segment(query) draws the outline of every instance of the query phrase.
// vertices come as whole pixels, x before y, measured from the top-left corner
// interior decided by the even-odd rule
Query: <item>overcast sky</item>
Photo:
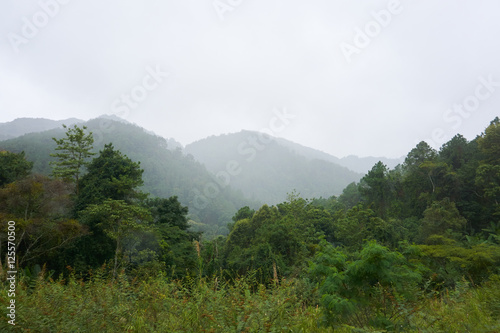
[[[436,148],[459,132],[471,140],[483,130],[500,111],[500,3],[496,0],[422,0],[418,1],[286,0],[115,0],[111,1],[79,0],[3,0],[0,7],[0,123],[20,117],[41,117],[55,119],[75,117],[87,120],[103,114],[115,114],[166,137],[173,137],[184,145],[211,135],[247,130],[261,130],[341,157],[346,155],[399,157],[404,155],[423,139]]]

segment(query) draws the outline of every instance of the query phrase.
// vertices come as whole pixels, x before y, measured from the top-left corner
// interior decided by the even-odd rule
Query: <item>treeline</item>
[[[78,296],[64,300],[71,303],[86,293],[93,293],[105,283],[125,285],[120,301],[109,299],[113,306],[126,306],[114,325],[107,316],[86,312],[95,320],[104,320],[109,330],[155,331],[161,328],[171,331],[327,331],[331,329],[369,331],[494,332],[500,330],[500,277],[500,121],[497,117],[476,139],[469,142],[459,134],[436,151],[422,141],[410,152],[403,164],[391,170],[379,162],[357,183],[349,184],[339,197],[305,199],[292,192],[287,201],[273,206],[264,205],[256,210],[244,206],[233,216],[228,235],[208,240],[190,230],[187,218],[188,208],[181,205],[175,197],[153,198],[138,190],[142,182],[142,166],[108,144],[96,156],[91,156],[92,135],[83,128],[69,128],[64,139],[55,139],[58,148],[54,154],[53,177],[30,175],[31,164],[20,154],[5,152],[0,153],[0,201],[3,245],[8,219],[16,220],[18,230],[18,266],[25,276],[26,288],[40,291],[25,298],[39,303],[49,296],[56,284]],[[164,320],[165,307],[177,310],[177,319]],[[30,276],[45,266],[34,285]],[[128,320],[125,313],[135,313],[141,321]],[[90,332],[98,326],[80,319]],[[145,306],[156,315],[143,313],[139,306]],[[36,316],[38,311],[28,306],[26,310]],[[62,276],[56,283],[46,279]],[[154,291],[154,296],[146,297],[147,290]]]

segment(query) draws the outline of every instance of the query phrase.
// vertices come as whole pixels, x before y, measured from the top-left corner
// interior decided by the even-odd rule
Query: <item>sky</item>
[[[135,0],[38,0],[4,0],[0,5],[0,123],[23,117],[37,117],[58,120],[74,117],[86,120],[105,114],[114,114],[167,138],[173,138],[185,145],[208,136],[250,130],[262,131],[341,157],[348,155],[398,157],[404,156],[422,139],[437,149],[459,132],[470,140],[483,131],[494,117],[500,114],[500,19],[500,2],[493,0],[350,1],[346,0]]]

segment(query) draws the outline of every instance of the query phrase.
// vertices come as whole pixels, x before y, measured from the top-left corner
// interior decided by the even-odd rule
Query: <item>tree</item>
[[[135,162],[119,151],[115,150],[111,143],[105,145],[99,156],[93,159],[87,168],[88,173],[83,176],[81,180],[80,192],[77,198],[76,209],[77,212],[83,210],[87,205],[100,203],[107,199],[122,200],[128,203],[132,203],[146,196],[136,189],[143,184],[142,175],[144,170],[140,168],[140,162]]]
[[[19,266],[41,264],[47,263],[48,267],[56,269],[65,266],[57,264],[61,259],[60,251],[69,247],[74,241],[87,233],[84,226],[74,219],[70,219],[73,203],[70,199],[71,187],[60,179],[52,179],[46,176],[36,174],[8,184],[0,189],[0,220],[4,221],[0,225],[0,244],[6,244],[7,238],[7,221],[12,220],[16,221],[16,249]]]
[[[403,165],[403,181],[404,199],[406,206],[404,217],[417,216],[421,217],[421,215],[425,209],[432,201],[436,189],[435,174],[437,155],[436,151],[429,146],[426,142],[422,141],[408,154]]]
[[[124,255],[123,249],[125,239],[130,237],[137,236],[137,231],[145,231],[149,229],[149,223],[152,217],[146,208],[128,204],[121,200],[116,200],[108,199],[100,204],[89,205],[82,213],[82,220],[86,221],[93,220],[93,223],[105,233],[110,239],[114,240],[115,244],[114,264],[113,273],[116,276],[120,258]]]
[[[156,198],[147,200],[146,205],[150,210],[152,215],[153,219],[155,225],[167,225],[178,228],[185,231],[189,228],[187,217],[188,211],[188,207],[182,206],[178,199],[176,195],[167,199],[165,198]]]
[[[451,139],[440,148],[439,155],[440,159],[442,160],[453,168],[453,170],[459,170],[463,166],[464,166],[468,159],[468,142],[466,138],[459,134],[458,134]]]
[[[500,120],[497,116],[490,124],[478,139],[479,148],[485,156],[484,163],[495,165],[500,165]]]
[[[33,166],[33,162],[30,162],[25,159],[25,155],[24,151],[18,154],[6,151],[0,151],[0,187],[13,182],[19,179],[26,177],[30,173]]]
[[[335,231],[335,239],[347,248],[354,250],[360,249],[366,240],[375,240],[386,243],[390,242],[391,236],[388,223],[379,217],[370,209],[365,209],[362,205],[358,205],[345,212],[339,212],[337,215],[337,220],[334,225]]]
[[[250,209],[249,206],[245,206],[245,207],[240,208],[236,214],[232,217],[233,222],[236,222],[243,219],[250,219],[254,215],[255,211],[254,209]]]
[[[476,177],[476,184],[481,188],[485,198],[490,202],[493,203],[495,214],[500,215],[500,120],[497,116],[486,129],[484,133],[478,138],[478,144],[479,148],[483,154],[484,158],[480,163]]]
[[[6,185],[0,189],[0,211],[11,215],[15,218],[29,219],[34,218],[46,218],[55,219],[69,217],[73,204],[69,196],[71,189],[68,184],[56,179],[51,179],[45,175],[35,174],[31,176]]]
[[[361,195],[359,191],[359,186],[354,182],[347,185],[347,186],[339,197],[338,201],[342,204],[344,205],[346,210],[350,209],[358,204],[361,200]]]
[[[436,235],[446,236],[452,238],[458,233],[463,232],[467,221],[461,216],[454,203],[447,198],[437,202],[433,202],[424,212],[424,217],[421,221],[421,233],[422,240],[430,241],[429,237]]]
[[[281,275],[288,276],[297,274],[303,267],[306,258],[313,253],[319,241],[319,237],[323,235],[322,228],[328,230],[331,219],[329,213],[325,210],[312,205],[295,194],[290,194],[287,202],[280,204],[276,207],[263,206],[248,218],[240,219],[235,223],[227,239],[226,246],[226,258],[229,269],[241,274],[253,269],[258,270],[262,282],[267,283]]]
[[[157,236],[156,240],[150,240],[149,244],[142,242],[138,245],[145,248],[150,248],[157,247],[160,258],[164,263],[168,267],[177,275],[175,272],[179,268],[186,271],[193,271],[196,267],[196,253],[192,242],[199,237],[200,233],[189,231],[189,226],[187,216],[188,212],[188,208],[181,205],[176,196],[168,198],[157,198],[146,200],[146,207],[150,210],[153,220],[151,226]]]
[[[414,170],[418,169],[421,164],[425,162],[430,160],[434,160],[437,156],[436,151],[429,146],[425,141],[421,141],[417,146],[410,151],[405,159],[404,167],[407,171]]]
[[[58,158],[58,161],[50,162],[53,166],[53,176],[57,178],[61,178],[66,181],[75,183],[75,191],[77,195],[79,191],[80,176],[82,172],[82,168],[88,164],[87,159],[96,153],[91,152],[94,140],[93,138],[92,131],[85,135],[86,125],[81,128],[76,125],[72,128],[67,129],[67,125],[62,125],[67,130],[63,139],[51,138],[57,143],[56,151],[62,151],[58,153],[50,154],[50,156]]]
[[[390,195],[390,187],[388,177],[388,170],[386,165],[379,161],[373,167],[362,179],[360,183],[359,190],[368,204],[373,206],[374,209],[378,216],[384,218]]]

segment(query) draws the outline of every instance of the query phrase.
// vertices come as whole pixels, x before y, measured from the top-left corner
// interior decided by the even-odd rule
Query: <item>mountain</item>
[[[94,152],[102,150],[105,144],[112,142],[115,148],[135,161],[140,161],[144,172],[143,176],[144,184],[142,190],[156,196],[163,197],[178,196],[180,202],[189,208],[190,218],[209,226],[223,228],[213,232],[223,233],[225,226],[240,207],[247,205],[257,208],[259,204],[245,198],[242,194],[237,192],[226,186],[218,186],[214,176],[201,164],[185,154],[179,149],[170,150],[166,139],[152,134],[134,124],[103,118],[98,118],[83,123],[94,135]],[[50,156],[56,146],[51,137],[61,138],[65,135],[62,127],[42,132],[26,134],[12,139],[0,141],[0,149],[15,152],[25,151],[27,159],[34,162],[33,172],[48,174],[52,171],[49,162],[55,159]]]
[[[0,140],[4,140],[17,137],[29,133],[41,132],[44,131],[62,127],[62,124],[71,125],[79,123],[84,122],[83,120],[72,118],[57,121],[43,118],[18,118],[12,121],[4,123],[0,123]]]
[[[16,152],[25,151],[27,159],[34,162],[33,172],[50,174],[51,170],[49,163],[53,159],[50,155],[56,147],[52,137],[60,138],[64,136],[63,123],[68,125],[79,122],[93,132],[95,153],[102,149],[105,143],[113,142],[114,146],[135,161],[140,161],[144,171],[144,191],[160,197],[178,196],[181,203],[189,207],[191,218],[198,222],[214,226],[225,226],[238,209],[246,205],[256,208],[262,203],[275,204],[286,200],[287,193],[297,191],[305,198],[326,197],[340,194],[347,185],[358,180],[364,175],[341,165],[343,163],[353,169],[368,171],[378,159],[351,157],[340,159],[320,151],[300,145],[284,139],[268,137],[258,132],[242,131],[238,133],[211,137],[189,144],[183,151],[181,144],[173,139],[166,139],[115,116],[104,116],[87,122],[76,119],[61,121],[24,118],[0,125],[5,136],[16,136],[0,142],[0,149]]]
[[[361,180],[362,174],[354,172],[344,167],[327,160],[324,153],[283,140],[267,136],[258,132],[246,131],[236,133],[210,137],[185,146],[185,152],[192,155],[196,160],[204,164],[208,170],[214,173],[222,184],[228,184],[253,199],[257,199],[272,204],[284,201],[288,193],[295,191],[299,192],[302,197],[310,198],[317,197],[328,197],[341,194],[343,189],[350,183]]]
[[[397,165],[404,162],[404,157],[398,158],[374,157],[361,157],[350,155],[346,157],[340,158],[331,155],[318,150],[303,146],[299,144],[280,138],[276,138],[276,141],[281,145],[286,147],[300,155],[301,155],[311,160],[314,159],[318,159],[328,161],[345,167],[357,173],[366,174],[376,163],[380,161],[392,169]]]
[[[394,169],[398,164],[402,164],[406,157],[397,158],[375,157],[361,157],[350,155],[340,159],[339,164],[344,166],[354,171],[359,172],[366,174],[370,170],[371,170],[374,165],[380,161],[384,164],[390,169]]]

